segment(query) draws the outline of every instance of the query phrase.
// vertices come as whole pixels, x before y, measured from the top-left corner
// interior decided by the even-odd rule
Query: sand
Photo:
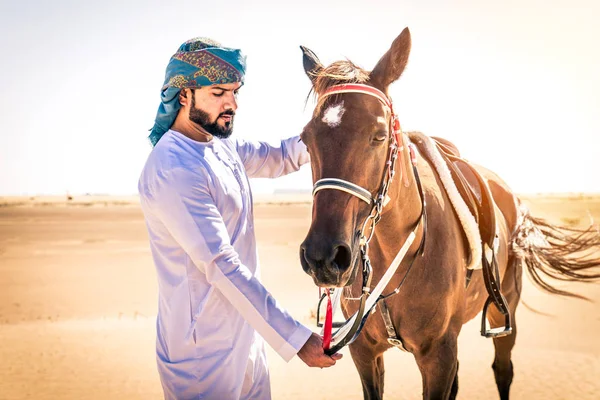
[[[101,198],[86,196],[79,198],[0,198],[0,399],[160,399],[162,393],[156,369],[154,348],[157,286],[142,215],[136,198]],[[546,314],[535,313],[521,305],[518,311],[519,334],[513,356],[516,374],[512,388],[513,399],[600,399],[600,285],[567,284],[563,286],[590,297],[593,303],[544,294],[526,280],[523,297],[526,304]],[[298,246],[306,234],[310,221],[310,199],[303,197],[300,203],[291,198],[263,199],[256,207],[256,225],[265,285],[294,316],[309,326],[314,326],[313,314],[318,292],[309,277],[303,273],[298,261]],[[287,364],[269,349],[273,399],[362,399],[362,390],[349,353],[334,367],[326,370],[310,369],[296,358]],[[488,399],[497,397],[492,371],[493,347],[491,340],[480,337],[479,317],[464,326],[459,340],[460,378],[459,399]],[[580,225],[587,223],[590,216],[600,220],[600,196],[530,196],[525,199],[535,214],[557,222]],[[386,399],[421,399],[421,379],[412,355],[392,349],[386,355]]]

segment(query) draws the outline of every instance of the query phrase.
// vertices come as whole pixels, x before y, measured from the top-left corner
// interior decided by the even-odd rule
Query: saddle
[[[482,243],[493,250],[494,240],[496,235],[495,204],[489,188],[486,181],[476,169],[471,164],[461,157],[459,150],[453,143],[445,139],[436,137],[429,137],[432,139],[443,158],[450,172],[455,185],[464,201],[474,217],[478,225]]]
[[[512,333],[509,311],[506,300],[500,290],[500,277],[496,257],[498,242],[496,227],[495,204],[491,191],[486,180],[476,168],[461,156],[457,147],[448,140],[436,137],[430,137],[442,157],[450,172],[453,181],[462,198],[476,220],[482,243],[483,250],[481,259],[484,282],[489,296],[484,305],[482,319],[481,334],[486,337],[499,337],[508,335]],[[486,319],[487,308],[492,302],[505,317],[505,326],[491,329],[487,328]],[[468,269],[466,276],[466,288],[469,284],[474,269]],[[421,144],[425,135],[415,132],[410,133],[411,138],[420,138]],[[427,159],[427,152],[421,151],[421,155]],[[415,141],[418,147],[420,141]]]

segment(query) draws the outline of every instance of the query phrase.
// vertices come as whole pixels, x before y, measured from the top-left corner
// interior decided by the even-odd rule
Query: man
[[[298,136],[281,141],[280,147],[231,139],[235,113],[237,92],[244,82],[245,59],[239,50],[225,48],[208,39],[193,39],[183,44],[170,60],[161,96],[162,100],[150,138],[154,146],[139,180],[139,192],[159,281],[159,303],[157,323],[157,362],[165,397],[171,399],[270,399],[270,385],[263,339],[287,362],[297,354],[308,366],[325,367],[333,366],[342,355],[326,356],[322,349],[322,338],[295,320],[278,304],[261,283],[253,223],[253,206],[248,177],[278,177],[297,170],[310,159]]]

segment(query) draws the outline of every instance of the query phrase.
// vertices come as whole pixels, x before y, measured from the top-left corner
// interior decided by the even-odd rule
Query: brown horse
[[[394,329],[404,348],[414,356],[422,375],[423,397],[427,399],[455,398],[458,390],[457,338],[463,325],[480,313],[488,296],[481,270],[476,268],[466,286],[467,265],[472,256],[465,234],[447,191],[430,161],[417,154],[413,165],[406,135],[400,133],[395,179],[388,180],[390,153],[394,148],[393,115],[383,99],[358,91],[338,92],[333,95],[324,95],[333,87],[346,84],[376,88],[387,96],[389,86],[400,77],[407,63],[411,42],[409,30],[405,28],[371,72],[363,70],[349,61],[338,61],[324,68],[313,52],[303,47],[305,69],[312,83],[312,90],[319,99],[311,120],[303,130],[302,139],[310,150],[313,182],[338,180],[365,189],[362,201],[359,189],[315,190],[310,230],[300,249],[302,267],[320,288],[345,287],[342,299],[342,310],[346,318],[357,312],[363,282],[355,277],[363,267],[360,251],[363,224],[373,210],[372,201],[381,191],[382,183],[389,186],[387,205],[381,208],[380,219],[369,243],[369,254],[373,269],[371,286],[377,284],[413,230],[416,236],[399,267],[387,285],[384,294],[399,288],[396,294],[384,300]],[[501,289],[511,315],[512,334],[494,338],[495,358],[492,365],[500,397],[507,400],[513,376],[511,356],[517,333],[515,313],[520,297],[523,265],[538,285],[549,292],[572,295],[552,287],[544,277],[576,281],[590,281],[600,277],[597,271],[600,261],[584,252],[600,248],[600,238],[592,230],[580,231],[553,226],[528,214],[506,184],[495,174],[481,167],[476,168],[486,180],[495,204],[495,215],[498,241],[494,254],[499,270]],[[381,312],[375,312],[368,318],[363,330],[349,348],[361,379],[365,399],[381,399],[384,391],[384,352],[393,346]],[[487,317],[491,326],[504,325],[505,317],[494,307],[490,307]],[[428,219],[421,219],[425,210]]]

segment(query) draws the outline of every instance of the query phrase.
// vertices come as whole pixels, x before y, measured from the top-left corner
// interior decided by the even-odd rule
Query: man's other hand
[[[319,367],[321,368],[334,366],[337,360],[341,359],[344,355],[337,353],[330,356],[324,353],[323,346],[323,341],[321,336],[315,333],[313,333],[298,353],[299,358],[310,367]]]

